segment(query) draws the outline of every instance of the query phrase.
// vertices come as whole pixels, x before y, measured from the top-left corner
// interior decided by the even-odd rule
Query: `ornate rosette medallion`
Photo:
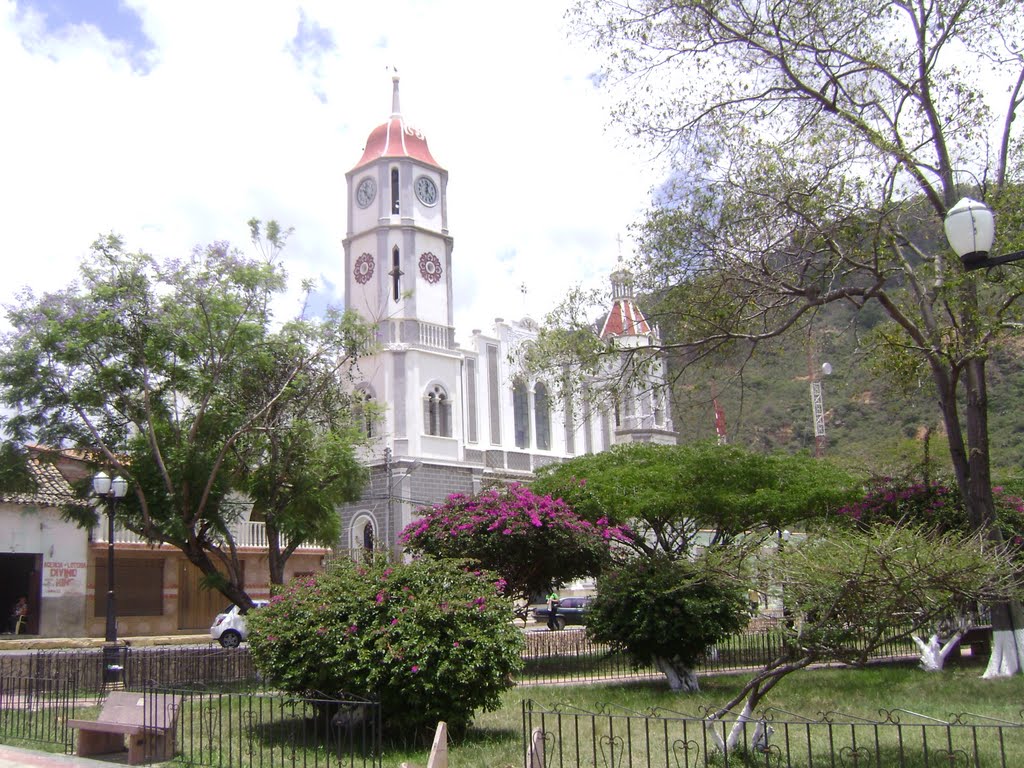
[[[421,276],[430,283],[436,283],[440,280],[442,273],[442,269],[441,264],[437,256],[429,252],[424,252],[419,259],[419,268]]]
[[[364,253],[357,258],[353,271],[355,279],[359,284],[364,284],[370,280],[373,275],[375,267],[373,257],[368,253]]]

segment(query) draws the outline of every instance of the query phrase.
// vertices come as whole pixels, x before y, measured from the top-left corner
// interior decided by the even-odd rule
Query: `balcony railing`
[[[231,535],[237,547],[266,550],[268,543],[265,522],[237,521],[230,526]],[[114,539],[114,544],[149,544],[145,538],[134,532],[125,529],[115,524]],[[108,544],[106,520],[102,520],[100,524],[94,527],[91,534],[91,542]],[[305,542],[297,547],[297,551],[321,550],[331,548],[320,543]],[[287,537],[281,536],[281,548],[287,546]]]
[[[441,349],[450,349],[451,345],[450,341],[451,327],[439,325],[423,322],[419,322],[419,344],[427,347]]]

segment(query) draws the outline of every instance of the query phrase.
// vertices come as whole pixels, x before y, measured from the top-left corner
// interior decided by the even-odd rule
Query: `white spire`
[[[392,78],[393,82],[393,94],[392,117],[400,117],[401,113],[399,99],[399,77],[396,73]]]

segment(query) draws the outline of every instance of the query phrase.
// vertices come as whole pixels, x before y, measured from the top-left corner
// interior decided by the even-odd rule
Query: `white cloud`
[[[399,0],[366,8],[335,2],[128,2],[141,19],[145,40],[109,39],[100,32],[104,22],[61,26],[8,0],[0,0],[0,93],[5,116],[0,123],[0,216],[6,236],[6,278],[0,297],[5,304],[23,284],[42,290],[59,287],[73,277],[78,260],[98,233],[121,232],[130,246],[163,255],[183,255],[195,244],[223,238],[247,247],[247,218],[275,218],[297,230],[285,254],[293,278],[321,277],[341,293],[346,171],[359,159],[366,136],[390,114],[392,65],[399,68],[403,114],[426,133],[434,156],[450,173],[449,197],[458,334],[489,327],[494,317],[542,316],[570,284],[605,280],[617,257],[616,239],[644,206],[655,178],[648,158],[623,151],[605,130],[607,100],[588,83],[596,59],[565,33],[562,3],[539,0],[516,3]],[[293,45],[302,23],[302,45]]]

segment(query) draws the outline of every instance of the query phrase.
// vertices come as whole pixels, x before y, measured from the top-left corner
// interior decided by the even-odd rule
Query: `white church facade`
[[[534,321],[497,321],[489,333],[473,330],[468,347],[457,345],[453,306],[454,239],[448,228],[448,173],[432,156],[425,136],[405,122],[400,110],[398,79],[394,78],[391,116],[370,133],[360,161],[347,173],[347,234],[344,241],[345,305],[377,326],[377,344],[371,355],[360,360],[357,386],[364,398],[380,406],[380,417],[368,426],[375,441],[365,458],[372,475],[362,500],[342,507],[342,551],[384,546],[398,553],[397,535],[415,516],[417,508],[442,501],[451,493],[474,493],[495,482],[530,479],[537,468],[627,441],[675,443],[663,365],[652,374],[651,385],[636,389],[609,408],[592,409],[585,403],[568,416],[545,381],[523,378],[513,363],[515,347],[537,336]],[[658,344],[658,334],[634,303],[625,271],[612,274],[612,307],[595,331],[627,347]]]

